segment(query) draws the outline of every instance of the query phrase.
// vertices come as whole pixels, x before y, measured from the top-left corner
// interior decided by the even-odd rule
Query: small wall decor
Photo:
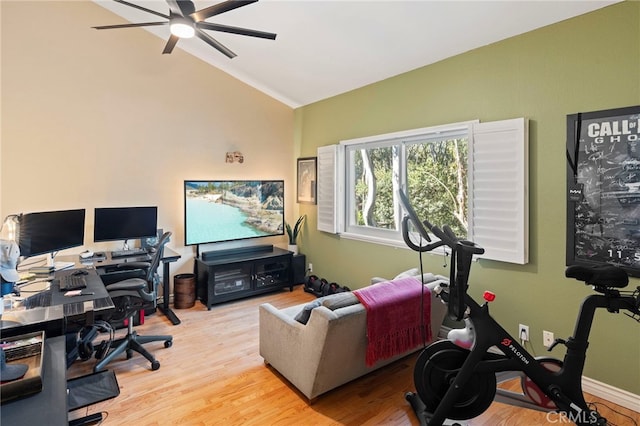
[[[233,152],[227,152],[225,162],[230,163],[238,162],[239,163],[243,163],[244,161],[243,153],[236,151]]]
[[[306,157],[297,159],[297,202],[304,204],[316,204],[316,193],[317,157]]]
[[[609,263],[623,267],[631,276],[640,276],[640,105],[614,109],[567,115],[567,234],[566,261],[567,265],[579,264],[588,265]]]

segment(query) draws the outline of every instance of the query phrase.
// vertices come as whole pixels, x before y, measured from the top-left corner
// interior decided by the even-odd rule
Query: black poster
[[[567,265],[577,264],[590,265],[606,263],[623,266],[631,276],[640,276],[640,106],[567,115]]]

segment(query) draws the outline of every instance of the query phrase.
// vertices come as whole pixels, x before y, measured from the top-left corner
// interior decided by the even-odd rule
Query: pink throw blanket
[[[425,341],[430,341],[431,337],[430,316],[431,298],[429,288],[421,286],[420,279],[410,277],[376,284],[353,291],[367,311],[367,335],[368,341],[366,357],[366,366],[372,366],[379,360],[386,359],[405,352],[423,343],[421,324],[425,326]],[[420,311],[421,288],[424,288],[424,321],[420,320]]]

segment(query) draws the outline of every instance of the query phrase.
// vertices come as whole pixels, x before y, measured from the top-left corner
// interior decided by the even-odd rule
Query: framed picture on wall
[[[636,106],[567,115],[567,240],[566,265],[581,264],[587,266],[607,263],[621,266],[632,276],[640,277],[640,106]]]
[[[306,157],[297,159],[297,202],[304,204],[317,204],[316,194],[317,157]]]

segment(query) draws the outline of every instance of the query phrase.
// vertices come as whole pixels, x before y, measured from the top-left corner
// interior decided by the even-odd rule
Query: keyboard
[[[59,281],[60,291],[67,291],[83,289],[87,287],[86,278],[82,275],[66,275],[61,277]]]
[[[141,248],[136,248],[127,250],[112,251],[111,253],[111,257],[114,258],[118,258],[134,256],[146,255],[148,254],[146,250]]]
[[[30,296],[24,299],[23,305],[26,309],[30,309],[40,307],[47,307],[51,305],[52,298],[52,294],[51,290],[47,290],[40,292]]]

